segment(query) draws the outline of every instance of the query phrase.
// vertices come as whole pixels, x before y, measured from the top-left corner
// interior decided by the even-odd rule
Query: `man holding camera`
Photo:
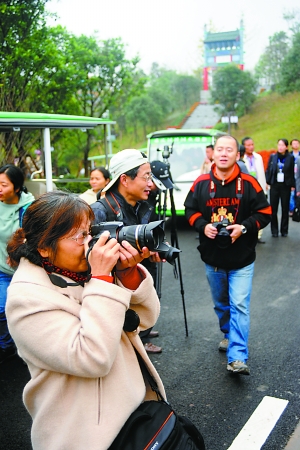
[[[229,135],[217,138],[214,148],[214,162],[209,174],[203,175],[196,179],[185,201],[186,215],[189,222],[199,233],[200,244],[198,249],[205,264],[207,277],[210,287],[214,304],[214,308],[219,320],[219,325],[224,337],[219,346],[219,350],[227,352],[227,370],[233,373],[249,375],[250,371],[247,365],[248,355],[248,341],[250,321],[249,308],[255,257],[255,248],[258,237],[258,231],[266,226],[271,221],[271,208],[260,185],[254,177],[241,172],[236,162],[238,154],[239,145],[235,138]]]
[[[154,208],[147,201],[153,186],[151,168],[146,155],[135,149],[127,149],[119,152],[112,157],[109,168],[112,178],[110,182],[101,192],[101,198],[91,205],[95,215],[95,223],[111,221],[120,221],[126,226],[144,224],[149,223],[152,219],[152,215]],[[149,338],[158,336],[158,331],[147,330],[140,333],[141,338],[144,344],[147,353],[162,353],[162,348],[151,343]],[[156,277],[157,265],[161,260],[156,252],[151,258],[153,260],[146,259],[141,262],[150,273],[155,281]]]

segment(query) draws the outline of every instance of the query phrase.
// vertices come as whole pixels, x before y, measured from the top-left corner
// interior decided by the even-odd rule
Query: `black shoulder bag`
[[[136,352],[144,379],[148,381],[152,389],[157,395],[159,401],[145,401],[133,412],[126,422],[116,438],[108,450],[205,450],[204,438],[194,424],[188,419],[177,414],[163,397],[159,391],[157,383],[150,373],[145,363],[140,355]]]
[[[295,195],[296,201],[296,205],[292,215],[292,220],[296,222],[300,222],[300,197],[296,197]]]

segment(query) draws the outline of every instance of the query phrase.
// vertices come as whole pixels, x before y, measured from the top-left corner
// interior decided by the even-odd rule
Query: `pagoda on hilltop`
[[[204,29],[204,62],[205,66],[203,70],[203,90],[208,92],[212,77],[212,72],[218,68],[230,63],[235,63],[242,71],[244,68],[244,60],[243,58],[244,54],[243,43],[244,39],[243,32],[243,20],[241,20],[239,30],[215,33],[208,32],[205,24]]]

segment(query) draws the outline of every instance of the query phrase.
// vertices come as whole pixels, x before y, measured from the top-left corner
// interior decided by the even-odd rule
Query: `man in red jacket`
[[[219,325],[224,337],[219,346],[219,350],[227,352],[228,363],[227,370],[234,373],[249,375],[250,371],[247,365],[248,355],[248,341],[250,321],[249,308],[255,257],[255,248],[258,238],[258,231],[263,228],[271,221],[271,208],[260,185],[254,177],[241,172],[236,162],[239,145],[235,138],[231,136],[223,136],[217,139],[214,149],[214,163],[209,174],[202,175],[196,179],[185,201],[186,215],[189,222],[199,233],[200,244],[198,249],[205,264],[207,277],[211,290],[215,311],[219,320]]]

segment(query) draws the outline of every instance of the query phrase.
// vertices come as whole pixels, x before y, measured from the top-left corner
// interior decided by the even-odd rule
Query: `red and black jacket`
[[[215,167],[214,163],[209,174],[202,175],[196,179],[185,201],[186,216],[189,222],[199,233],[200,244],[198,248],[202,259],[207,264],[229,270],[238,269],[250,264],[255,260],[255,248],[258,237],[258,231],[267,226],[271,219],[271,208],[261,186],[253,176],[241,172],[237,163],[233,172],[229,178],[223,181],[216,177]],[[226,249],[220,249],[217,244],[217,240],[206,237],[204,233],[204,228],[209,223],[220,222],[225,218],[232,224],[240,224],[246,227],[247,233],[242,235]]]

